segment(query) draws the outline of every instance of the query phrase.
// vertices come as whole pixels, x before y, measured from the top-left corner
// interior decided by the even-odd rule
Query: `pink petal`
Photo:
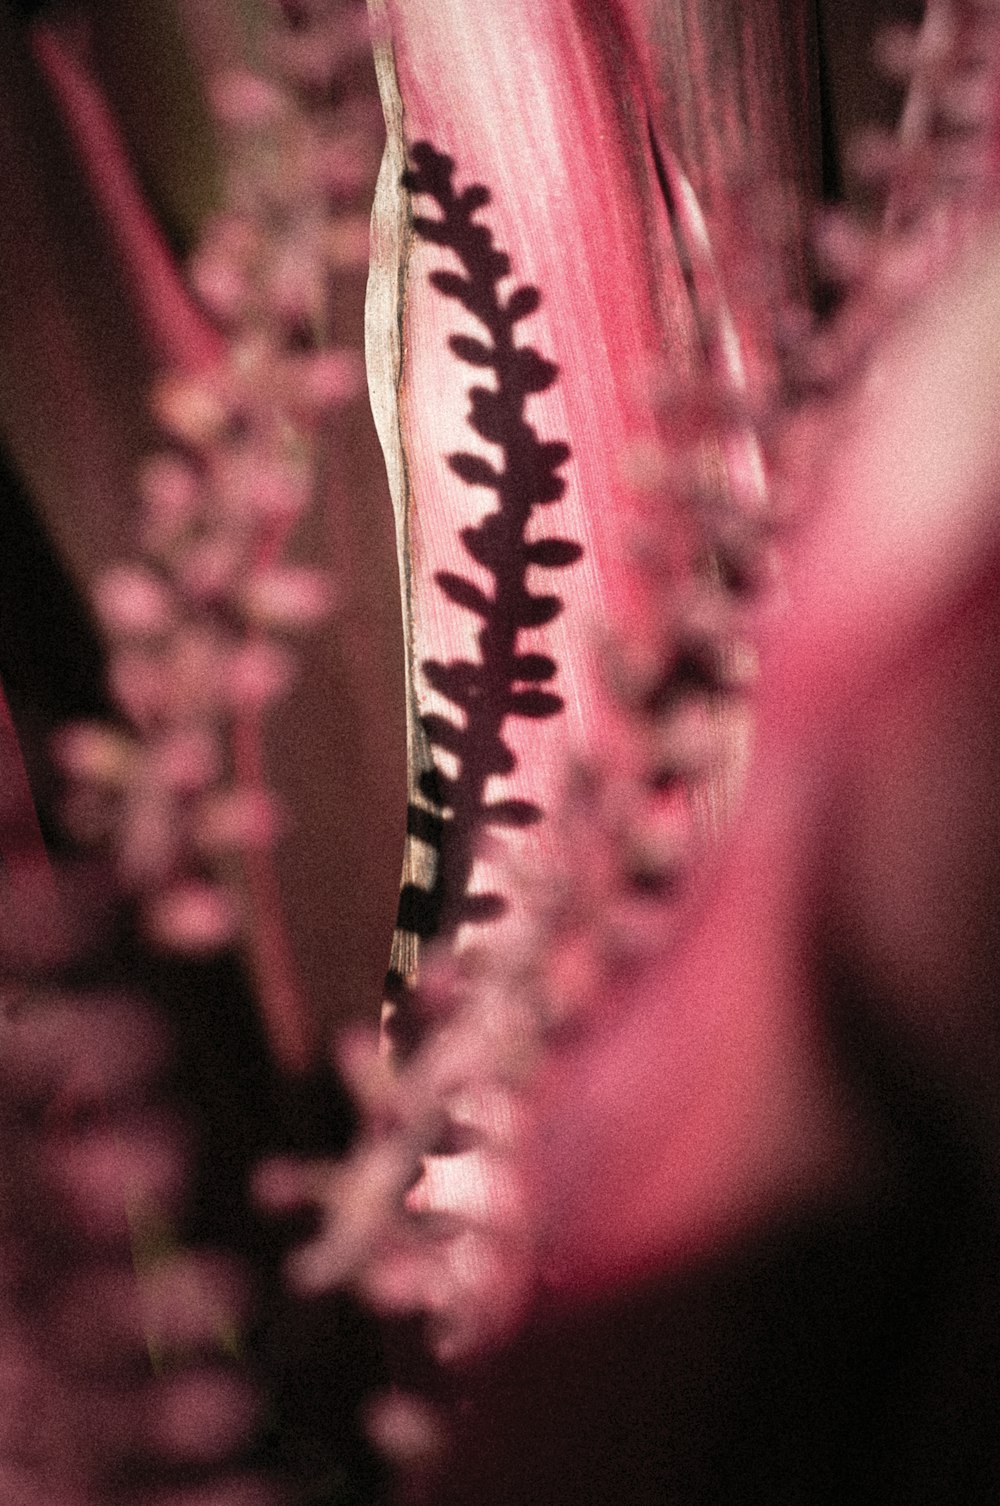
[[[244,605],[250,619],[259,626],[281,629],[300,629],[309,627],[326,617],[334,605],[335,597],[329,575],[318,570],[288,566],[273,568],[251,577],[244,593]]]
[[[195,836],[200,849],[208,853],[269,849],[277,839],[282,827],[281,809],[276,797],[264,789],[239,788],[208,797],[193,816]]]
[[[262,708],[285,690],[291,681],[294,661],[289,653],[279,645],[261,642],[244,645],[233,652],[228,661],[224,684],[232,709],[238,712]]]
[[[121,733],[103,725],[95,724],[75,724],[63,729],[56,740],[54,751],[58,761],[64,770],[73,777],[116,786],[126,781],[134,767],[135,757],[134,744]]]
[[[238,935],[241,921],[238,905],[228,892],[208,883],[191,881],[166,892],[151,903],[147,912],[147,923],[152,936],[161,944],[171,949],[194,955],[213,952],[232,943]]]
[[[174,604],[167,586],[150,571],[136,565],[117,567],[104,573],[94,589],[94,604],[106,627],[113,632],[125,635],[145,637],[163,635],[174,621]]]
[[[257,129],[276,125],[284,119],[289,109],[289,101],[281,88],[261,76],[247,71],[233,70],[223,74],[214,81],[211,88],[211,103],[220,120],[227,125],[242,129]]]

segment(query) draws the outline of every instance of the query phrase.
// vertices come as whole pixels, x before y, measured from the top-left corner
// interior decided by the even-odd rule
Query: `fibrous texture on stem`
[[[379,63],[391,134],[377,209],[369,349],[376,408],[395,486],[411,662],[411,848],[404,891],[396,985],[404,991],[395,1028],[405,1037],[416,1023],[404,992],[413,975],[413,939],[443,926],[459,955],[514,944],[524,917],[510,872],[555,840],[548,821],[564,753],[596,715],[597,657],[591,626],[621,575],[619,449],[652,428],[652,417],[629,363],[652,362],[659,352],[663,319],[680,329],[678,348],[689,353],[692,340],[640,108],[616,98],[616,69],[638,78],[627,32],[615,19],[518,5],[491,8],[488,26],[460,5],[380,10],[386,32]],[[540,230],[520,204],[521,189],[531,179],[547,182],[561,219]],[[586,205],[577,190],[577,142],[607,128],[615,145],[591,163]],[[457,44],[483,84],[475,96],[453,97]],[[405,266],[402,366],[392,367],[399,266]],[[530,107],[517,111],[508,92],[511,68],[532,73]],[[521,1003],[513,1003],[508,1020],[494,1027],[522,1044],[532,1028]],[[498,152],[496,119],[515,134]],[[573,451],[563,437],[571,430],[585,437]],[[630,290],[611,310],[616,283]]]
[[[387,1312],[428,1312],[438,1355],[464,1359],[511,1330],[532,1297],[537,1219],[519,1162],[531,1078],[553,1035],[579,1029],[646,954],[666,947],[681,881],[704,835],[716,829],[745,752],[745,698],[754,663],[739,617],[768,572],[768,500],[756,387],[770,357],[767,338],[747,350],[693,190],[679,163],[651,136],[643,41],[618,9],[498,7],[487,30],[458,5],[378,9],[386,33],[379,60],[390,135],[376,215],[376,261],[369,316],[370,381],[396,491],[411,661],[411,835],[388,1031],[400,1063],[351,1057],[366,1124],[353,1157],[328,1177],[322,1232],[294,1264],[294,1278],[310,1290],[349,1279]],[[267,1176],[264,1194],[277,1204],[315,1197],[323,1176],[282,1167]],[[475,100],[449,96],[457,41],[482,83]],[[508,95],[511,69],[533,80],[523,100]],[[573,143],[591,141],[587,174],[580,175]],[[415,968],[417,938],[430,945],[422,979]],[[389,331],[402,310],[403,343],[395,348]],[[545,183],[540,206],[529,185]]]

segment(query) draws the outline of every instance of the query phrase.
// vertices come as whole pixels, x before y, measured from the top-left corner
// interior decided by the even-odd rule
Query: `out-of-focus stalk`
[[[131,727],[126,733],[81,728],[62,739],[63,762],[79,782],[75,816],[84,829],[108,824],[126,887],[138,894],[147,925],[158,940],[181,949],[212,950],[243,934],[255,963],[261,1007],[276,1056],[284,1069],[302,1071],[314,1056],[314,1024],[294,982],[294,964],[281,919],[280,890],[266,854],[275,841],[278,819],[266,786],[262,713],[290,680],[291,660],[283,639],[321,619],[332,602],[332,585],[320,572],[282,558],[294,530],[323,491],[331,413],[358,385],[354,361],[331,342],[329,282],[338,268],[366,258],[366,227],[336,211],[366,174],[364,101],[346,91],[338,107],[325,102],[334,76],[346,80],[353,56],[365,43],[356,7],[331,7],[297,30],[276,17],[261,42],[264,73],[232,70],[214,83],[214,102],[226,149],[225,205],[209,224],[191,266],[195,292],[217,326],[194,356],[184,343],[154,394],[154,412],[173,447],[148,465],[143,478],[142,562],[110,572],[96,592],[97,609],[113,642],[112,685]],[[142,216],[123,196],[131,182],[107,151],[99,105],[50,38],[49,60],[88,150],[111,219],[127,236]],[[157,319],[170,313],[133,236],[127,258]],[[242,856],[247,913],[241,920],[237,891],[213,866]],[[179,295],[193,329],[205,320]]]

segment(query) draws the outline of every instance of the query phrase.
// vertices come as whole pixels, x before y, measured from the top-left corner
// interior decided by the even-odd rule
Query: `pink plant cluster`
[[[308,1295],[349,1288],[390,1320],[421,1318],[438,1381],[510,1339],[555,1285],[556,1211],[546,1200],[546,1096],[581,1057],[606,1070],[602,1043],[653,988],[669,994],[692,887],[729,829],[751,759],[759,658],[783,594],[783,529],[806,526],[845,412],[901,328],[990,221],[1000,185],[1000,7],[984,0],[929,0],[921,27],[885,38],[884,63],[909,81],[899,132],[862,143],[857,160],[886,205],[879,225],[827,219],[817,253],[839,291],[836,312],[822,323],[773,297],[763,264],[780,232],[734,202],[729,237],[714,241],[692,186],[665,148],[660,165],[701,317],[695,379],[657,388],[659,445],[632,456],[633,509],[621,527],[629,581],[619,618],[597,629],[602,703],[587,746],[568,754],[552,853],[536,873],[508,871],[524,917],[503,940],[455,951],[447,934],[426,949],[412,1007],[421,1029],[410,1053],[367,1035],[345,1038],[338,1062],[361,1119],[352,1149],[337,1164],[270,1162],[256,1176],[258,1202],[276,1214],[314,1206],[319,1227],[288,1262],[289,1283]],[[120,721],[69,726],[58,740],[73,832],[108,845],[117,900],[135,901],[149,940],[196,956],[271,934],[258,972],[262,1009],[283,1066],[301,1063],[281,974],[275,884],[266,859],[283,821],[265,773],[262,724],[295,673],[294,642],[336,608],[337,582],[295,557],[294,540],[331,464],[337,412],[363,381],[356,360],[335,343],[331,282],[367,256],[368,227],[342,209],[370,177],[376,134],[368,107],[336,83],[371,35],[359,6],[336,0],[268,6],[259,67],[218,78],[211,99],[225,152],[225,197],[190,265],[191,287],[212,331],[195,369],[164,375],[151,397],[164,448],[143,466],[136,558],[106,572],[94,603],[111,647],[110,679]],[[258,1506],[276,1493],[246,1468],[260,1405],[235,1362],[244,1284],[220,1257],[181,1249],[171,1232],[183,1206],[185,1135],[165,1105],[163,1040],[145,1001],[78,982],[82,900],[74,890],[47,932],[44,904],[22,936],[0,932],[0,1389],[12,1420],[0,1444],[0,1489],[25,1506],[93,1506],[151,1498],[160,1506]],[[441,1448],[438,1413],[407,1383],[372,1406],[375,1439],[415,1481]],[[49,1419],[37,1458],[16,1425],[29,1405]]]
[[[188,1135],[169,1092],[170,1053],[164,1023],[152,1003],[115,982],[106,960],[113,937],[114,887],[90,868],[61,872],[55,885],[21,876],[4,882],[0,967],[4,1164],[0,1374],[5,1402],[0,1474],[6,1499],[29,1506],[95,1506],[106,1501],[158,1500],[178,1506],[208,1501],[274,1502],[275,1492],[240,1468],[257,1425],[260,1401],[236,1356],[250,1288],[232,1260],[208,1249],[185,1248],[172,1233],[184,1211],[191,1155]]]
[[[481,1354],[516,1330],[544,1281],[553,1214],[532,1179],[539,1148],[535,1115],[562,1057],[586,1056],[600,1072],[600,1039],[629,1006],[631,982],[656,965],[666,991],[689,884],[730,822],[750,756],[759,641],[772,636],[780,609],[783,535],[809,522],[842,411],[896,329],[972,243],[997,202],[998,20],[994,5],[930,4],[921,27],[884,38],[884,65],[910,82],[899,132],[859,143],[857,165],[885,205],[881,224],[833,214],[822,222],[816,256],[838,291],[835,313],[821,321],[776,293],[767,258],[780,248],[781,224],[756,222],[748,202],[734,201],[728,236],[714,243],[690,183],[672,159],[666,165],[684,246],[701,297],[703,369],[695,380],[661,391],[662,446],[635,455],[636,508],[624,531],[633,562],[632,590],[621,618],[606,629],[601,646],[607,701],[589,746],[568,763],[563,805],[549,817],[561,834],[558,857],[539,873],[510,872],[510,883],[528,896],[527,918],[514,937],[452,956],[446,941],[427,952],[416,1007],[425,1023],[423,1044],[395,1070],[373,1049],[350,1046],[343,1058],[365,1125],[352,1155],[331,1173],[276,1165],[261,1180],[262,1195],[276,1207],[317,1200],[323,1212],[319,1235],[293,1260],[292,1279],[311,1292],[351,1281],[385,1314],[424,1312],[435,1353],[447,1365]],[[405,1466],[429,1450],[432,1426],[414,1400],[413,1411],[394,1416],[382,1439]],[[463,1143],[442,1156],[440,1146],[458,1126]],[[724,458],[721,472],[705,462],[713,444]]]
[[[54,750],[69,783],[65,818],[78,840],[102,846],[111,869],[52,870],[42,861],[12,861],[3,883],[0,964],[4,1168],[0,1361],[6,1420],[0,1458],[3,1498],[27,1506],[91,1506],[153,1499],[165,1506],[267,1506],[281,1494],[253,1461],[263,1407],[244,1355],[251,1282],[228,1255],[182,1243],[193,1158],[190,1130],[177,1106],[163,1011],[119,982],[134,944],[126,918],[137,912],[147,942],[192,957],[219,952],[253,928],[266,935],[281,930],[267,857],[282,819],[263,772],[262,717],[294,676],[294,642],[334,608],[337,588],[328,575],[288,555],[331,458],[332,415],[361,385],[357,360],[335,344],[330,295],[334,274],[367,258],[367,226],[344,209],[370,171],[378,138],[363,104],[337,83],[370,44],[363,8],[335,3],[271,12],[258,37],[261,68],[222,75],[211,95],[226,160],[223,205],[208,226],[190,270],[198,311],[185,313],[195,339],[177,338],[178,369],[163,376],[151,398],[165,447],[142,468],[135,560],[110,567],[97,585],[93,605],[110,647],[110,686],[120,719],[65,727]],[[122,189],[92,86],[72,55],[46,34],[38,50],[98,172]],[[259,970],[262,994],[271,994],[275,1052],[287,1065],[301,1066],[302,1049],[274,945]],[[34,858],[35,828],[22,843]]]
[[[282,821],[262,766],[260,718],[292,680],[295,637],[323,620],[335,604],[336,585],[323,571],[288,559],[289,542],[312,504],[329,456],[330,416],[363,381],[356,359],[332,343],[330,277],[367,256],[367,228],[337,209],[370,170],[373,132],[353,100],[331,105],[330,83],[368,42],[363,13],[355,6],[321,5],[294,29],[276,12],[262,39],[267,71],[230,73],[215,80],[211,97],[225,149],[224,204],[208,226],[190,268],[193,291],[219,333],[218,354],[193,371],[165,375],[152,395],[153,412],[170,446],[149,460],[139,481],[143,506],[136,560],[110,568],[98,586],[94,605],[113,647],[111,686],[125,725],[73,727],[61,739],[60,760],[76,784],[69,815],[81,836],[111,835],[121,882],[141,903],[150,934],[167,947],[195,953],[218,949],[244,933],[258,895],[239,882],[239,858],[268,852]]]

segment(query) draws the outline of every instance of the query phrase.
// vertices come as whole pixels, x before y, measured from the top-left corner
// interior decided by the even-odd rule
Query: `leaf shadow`
[[[511,718],[542,720],[559,715],[565,704],[556,686],[559,665],[551,654],[522,648],[522,632],[547,627],[563,612],[563,597],[553,592],[536,593],[528,585],[529,568],[558,572],[574,566],[584,554],[581,544],[559,535],[536,536],[532,525],[540,510],[560,501],[566,489],[563,469],[572,454],[567,442],[540,438],[526,414],[528,401],[555,384],[559,367],[528,343],[518,343],[518,325],[541,307],[540,289],[524,282],[505,293],[500,285],[513,274],[510,256],[494,245],[492,230],[476,217],[492,202],[489,189],[478,182],[456,190],[454,160],[424,141],[413,146],[403,183],[415,198],[429,199],[439,213],[414,215],[414,234],[452,254],[461,270],[434,270],[429,282],[444,297],[456,301],[480,326],[481,334],[454,333],[447,344],[456,358],[494,381],[469,387],[468,427],[494,452],[464,451],[447,456],[450,470],[471,488],[492,492],[497,506],[459,535],[469,557],[489,579],[486,589],[469,575],[441,570],[435,578],[439,591],[455,607],[478,618],[477,659],[423,660],[420,667],[427,683],[448,703],[447,713],[426,713],[421,719],[430,748],[447,755],[449,774],[436,765],[421,777],[420,793],[427,805],[410,804],[409,833],[439,854],[432,887],[409,883],[402,890],[399,927],[422,938],[451,935],[460,924],[492,921],[507,909],[502,894],[469,892],[475,858],[486,828],[526,829],[542,820],[544,812],[533,800],[490,798],[490,781],[514,773],[518,758],[506,734]]]

